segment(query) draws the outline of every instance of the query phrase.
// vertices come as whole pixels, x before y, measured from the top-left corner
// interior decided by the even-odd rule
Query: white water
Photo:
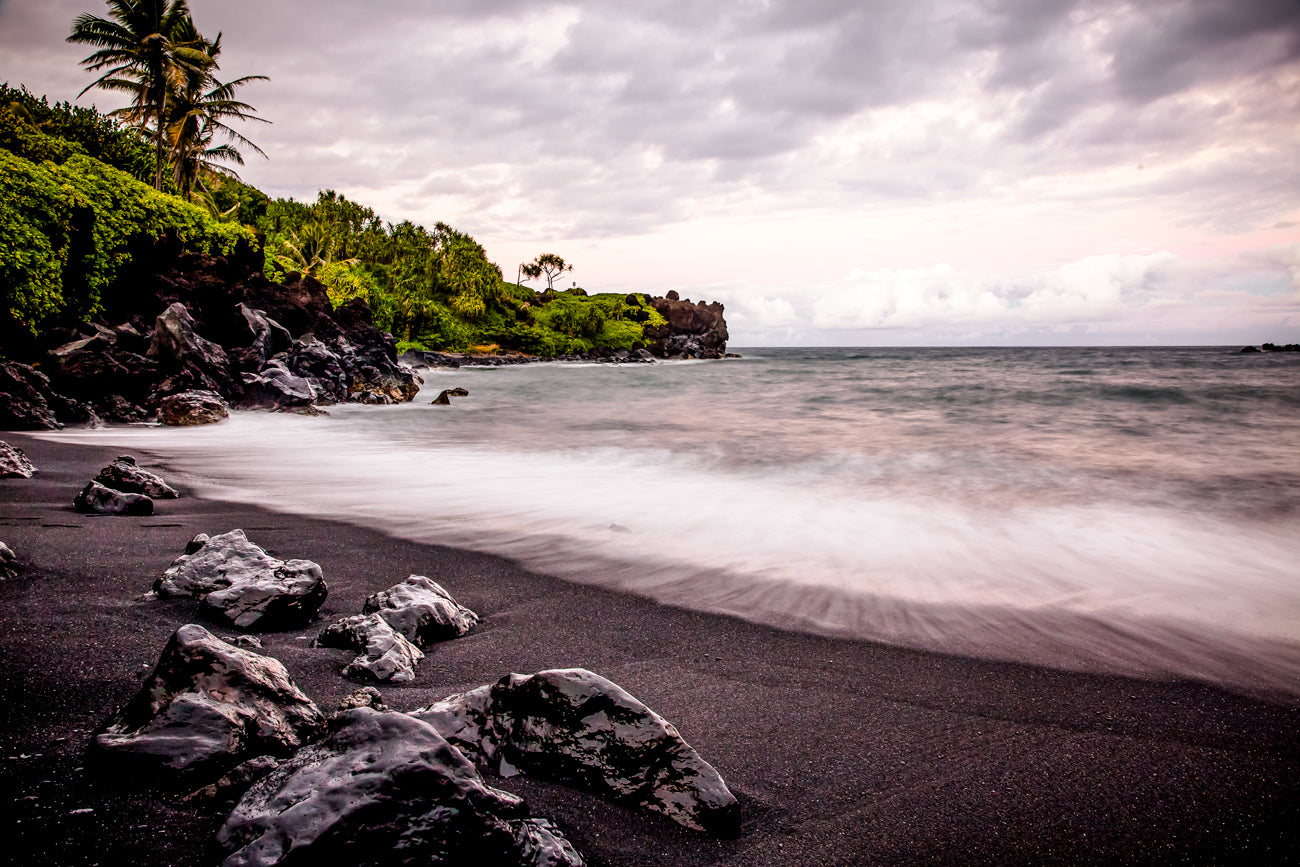
[[[1195,677],[1250,690],[1300,694],[1300,530],[1294,512],[1261,507],[1278,493],[1270,487],[1244,509],[1197,506],[1228,484],[1213,467],[1255,460],[1267,467],[1287,454],[1256,455],[1247,447],[1199,462],[1148,438],[1116,437],[1137,420],[1098,421],[1123,408],[1109,404],[1089,409],[1095,429],[1082,433],[1079,419],[1044,430],[1039,416],[1022,414],[988,437],[984,419],[934,420],[931,398],[910,406],[906,387],[884,397],[889,409],[867,420],[858,412],[868,401],[806,376],[784,387],[785,410],[768,402],[780,371],[757,374],[734,364],[626,369],[541,367],[430,374],[426,394],[401,407],[334,407],[328,419],[240,412],[221,425],[193,429],[123,428],[50,435],[155,454],[204,494],[372,526],[404,538],[496,552],[550,573],[783,626],[987,657],[1153,676]],[[469,386],[472,395],[446,407],[429,407],[428,396],[452,383]],[[793,402],[795,393],[836,407],[809,422]],[[816,359],[822,375],[842,373],[831,360]],[[1190,425],[1161,418],[1175,437]],[[736,386],[763,388],[761,402]],[[1056,399],[1046,417],[1062,415]]]

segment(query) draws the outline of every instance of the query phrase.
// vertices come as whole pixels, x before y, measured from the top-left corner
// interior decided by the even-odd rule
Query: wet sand
[[[722,841],[560,786],[518,778],[488,781],[526,797],[534,813],[554,819],[591,865],[1057,863],[1288,863],[1300,856],[1300,706],[1239,696],[1210,686],[1069,673],[799,634],[663,605],[534,573],[502,558],[397,540],[371,530],[191,496],[157,503],[152,518],[89,517],[72,510],[74,494],[118,451],[3,435],[42,470],[33,480],[0,479],[0,538],[19,555],[21,574],[0,584],[0,848],[9,863],[33,865],[217,865],[222,855],[211,841],[224,816],[222,805],[96,777],[82,767],[89,734],[133,694],[177,626],[201,620],[191,600],[148,601],[140,598],[195,534],[241,529],[276,556],[320,562],[331,590],[321,619],[359,612],[363,597],[415,573],[434,577],[484,620],[470,636],[431,648],[411,685],[380,687],[391,708],[405,711],[509,673],[581,665],[614,680],[667,718],[723,776],[741,801],[745,819],[740,837]],[[301,688],[327,710],[358,686],[338,674],[352,654],[308,647],[317,627],[263,636],[264,652],[283,661]]]

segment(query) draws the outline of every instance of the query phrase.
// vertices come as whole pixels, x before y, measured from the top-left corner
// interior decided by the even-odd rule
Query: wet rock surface
[[[435,727],[444,737],[484,767],[508,777],[519,772],[593,791],[621,803],[657,811],[688,827],[732,837],[740,830],[740,808],[719,773],[690,747],[671,724],[615,684],[585,669],[556,669],[529,675],[510,674],[493,684],[450,697],[411,714]]]
[[[172,426],[189,426],[216,423],[226,419],[229,414],[228,403],[218,394],[212,391],[197,390],[168,395],[159,401],[158,418],[162,424]]]
[[[27,457],[23,450],[13,446],[6,442],[0,441],[0,478],[31,478],[38,470]]]
[[[281,662],[223,642],[201,626],[190,624],[177,629],[165,647],[155,668],[132,700],[110,718],[93,737],[92,758],[133,773],[158,774],[165,778],[214,779],[251,758],[262,755],[286,756],[325,732],[325,718],[315,704],[295,686]]]
[[[179,497],[179,493],[165,482],[160,476],[138,467],[134,456],[120,456],[96,475],[94,481],[102,485],[124,493],[142,494],[154,499],[170,499]]]
[[[382,618],[417,647],[424,648],[435,642],[453,639],[467,634],[479,621],[477,614],[456,602],[449,592],[439,584],[426,576],[411,575],[404,582],[368,597],[363,604],[363,614],[375,614]]]
[[[161,396],[186,391],[209,391],[224,394],[229,392],[232,381],[230,362],[224,348],[198,335],[195,321],[186,306],[176,301],[157,316],[146,357],[156,361],[165,378],[159,389]]]
[[[229,853],[223,867],[267,867],[284,864],[393,865],[581,865],[581,858],[548,822],[530,817],[522,799],[487,785],[470,762],[430,726],[402,713],[382,713],[364,706],[336,714],[327,739],[311,745],[252,785],[222,826],[217,840]]]
[[[359,651],[359,656],[343,669],[343,675],[358,679],[402,683],[414,681],[416,666],[424,656],[423,652],[377,614],[362,614],[341,619],[327,626],[314,641],[315,646]]]
[[[154,510],[153,500],[146,495],[133,493],[124,493],[91,480],[74,499],[74,506],[78,512],[86,514],[135,516],[145,516],[152,515]]]
[[[153,591],[162,597],[191,596],[200,599],[204,615],[244,630],[269,630],[303,625],[314,618],[328,591],[320,566],[306,559],[280,560],[248,540],[243,530],[237,529],[211,538],[202,533],[191,541],[182,555],[154,582]]]

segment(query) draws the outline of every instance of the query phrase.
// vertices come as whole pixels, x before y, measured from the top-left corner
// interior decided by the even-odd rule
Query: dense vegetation
[[[276,281],[298,271],[323,281],[335,306],[354,298],[365,299],[378,326],[395,334],[404,346],[446,351],[517,351],[544,356],[638,347],[646,324],[663,324],[643,295],[603,294],[589,296],[581,289],[536,291],[506,280],[474,238],[440,222],[431,231],[410,222],[386,223],[370,209],[332,191],[322,192],[312,204],[270,197],[228,175],[205,174],[203,193],[191,203],[147,185],[154,175],[154,154],[143,134],[91,109],[47,102],[7,85],[0,88],[0,302],[10,318],[35,335],[45,327],[93,318],[112,292],[129,290],[116,281],[149,240],[168,232],[192,252],[218,254],[229,251],[241,238],[264,245],[267,276]],[[172,176],[163,178],[165,191],[177,192]]]
[[[4,84],[0,97],[0,334],[24,331],[36,337],[49,328],[87,321],[106,308],[134,265],[147,267],[152,243],[165,234],[181,251],[219,256],[243,242],[263,248],[266,278],[279,281],[296,272],[321,280],[336,307],[359,297],[369,306],[375,324],[397,336],[403,346],[450,351],[513,350],[543,356],[638,348],[646,327],[664,324],[644,295],[588,295],[579,287],[556,292],[553,281],[574,266],[551,252],[519,267],[520,276],[547,281],[544,293],[507,280],[474,238],[440,222],[431,231],[411,222],[385,223],[370,209],[332,191],[322,192],[313,204],[269,197],[242,182],[226,163],[243,164],[240,147],[261,151],[229,123],[262,120],[235,92],[264,76],[218,80],[221,34],[210,41],[198,31],[185,0],[108,0],[108,16],[79,15],[67,40],[94,48],[81,63],[99,77],[89,86],[127,95],[130,104],[109,113],[48,101]]]

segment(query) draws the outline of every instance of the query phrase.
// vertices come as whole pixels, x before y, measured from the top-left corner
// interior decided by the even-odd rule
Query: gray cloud
[[[643,231],[761,195],[770,207],[843,209],[980,196],[1040,177],[1150,164],[1171,167],[1156,184],[1135,173],[1127,195],[1180,198],[1190,220],[1269,225],[1286,219],[1294,206],[1297,100],[1286,84],[1300,74],[1300,7],[1291,0],[1154,0],[1138,4],[1107,0],[884,0],[867,5],[854,0],[540,3],[517,0],[396,0],[375,6],[336,0],[310,3],[190,0],[200,27],[225,32],[227,74],[266,73],[273,81],[248,88],[247,96],[275,126],[249,131],[274,159],[249,164],[244,176],[274,193],[309,197],[322,185],[348,190],[398,189],[406,207],[453,196],[466,210],[444,216],[471,229],[531,232],[507,214],[545,213],[546,224],[579,234]],[[84,49],[61,43],[73,15],[96,5],[88,0],[5,0],[0,7],[0,76],[69,99],[90,79],[75,66]],[[1227,142],[1250,154],[1238,162],[1192,159]],[[849,129],[864,137],[857,150],[826,148]],[[891,114],[928,106],[892,135]]]

